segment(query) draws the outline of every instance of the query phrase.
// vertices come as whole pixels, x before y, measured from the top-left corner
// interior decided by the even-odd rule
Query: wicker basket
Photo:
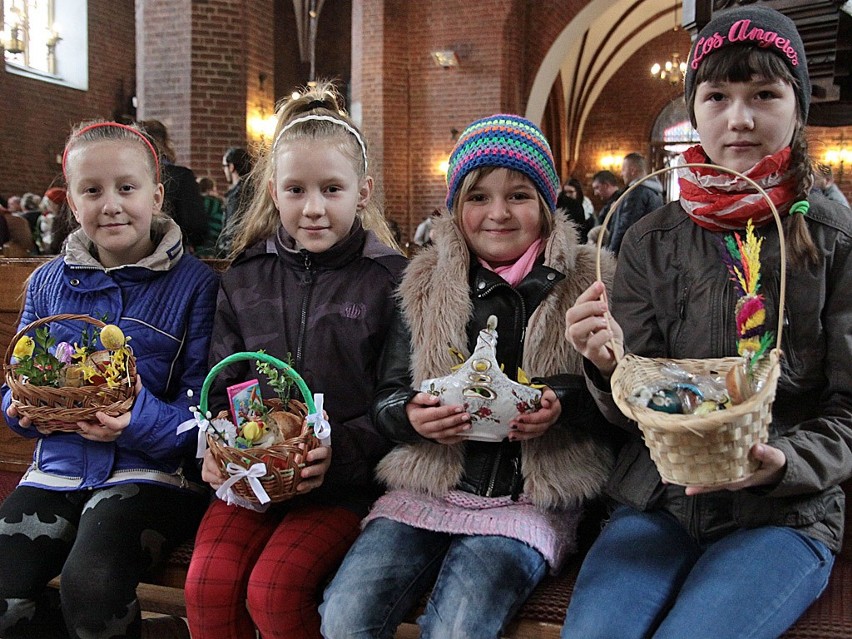
[[[255,447],[243,449],[227,446],[217,437],[207,432],[207,442],[213,456],[224,473],[228,474],[228,464],[234,464],[246,470],[259,463],[266,464],[266,474],[258,479],[272,503],[285,501],[295,496],[300,479],[300,472],[304,465],[304,455],[319,446],[319,440],[315,437],[313,428],[305,418],[316,411],[312,396],[303,379],[287,364],[276,358],[262,352],[242,352],[228,356],[211,369],[203,384],[198,408],[203,416],[207,414],[209,389],[214,379],[223,368],[238,361],[263,361],[279,368],[295,382],[306,402],[290,401],[288,411],[299,415],[302,421],[302,432],[296,437],[277,442],[268,447]],[[261,503],[247,478],[243,478],[232,485],[231,490],[240,497],[254,504]],[[282,407],[280,400],[272,399],[263,403],[275,409]],[[229,411],[223,411],[218,417],[226,418]]]
[[[9,342],[5,355],[5,379],[12,392],[12,398],[20,416],[29,418],[42,433],[79,431],[76,421],[94,421],[96,412],[103,412],[111,416],[117,416],[129,411],[135,398],[136,374],[136,363],[132,351],[127,363],[128,371],[125,383],[111,389],[107,384],[87,385],[79,387],[54,387],[29,384],[17,373],[15,364],[10,364],[14,348],[20,338],[32,331],[51,322],[77,320],[102,328],[106,323],[85,315],[73,314],[58,314],[37,320],[22,328]]]
[[[757,469],[758,463],[749,457],[749,451],[754,444],[766,442],[772,417],[771,411],[780,372],[781,342],[786,284],[786,256],[782,223],[776,208],[764,190],[752,180],[736,171],[712,164],[691,163],[655,171],[627,189],[610,209],[602,224],[604,231],[611,217],[626,196],[646,179],[680,168],[691,167],[708,167],[740,177],[754,187],[769,204],[777,226],[780,239],[780,296],[775,348],[757,365],[753,375],[759,390],[748,399],[725,410],[720,410],[704,415],[668,414],[635,404],[629,400],[638,388],[666,380],[662,370],[673,363],[695,375],[718,374],[723,377],[729,369],[744,362],[742,356],[708,359],[683,359],[649,358],[631,354],[624,355],[621,344],[612,344],[618,362],[611,379],[613,400],[624,415],[637,422],[653,460],[662,478],[671,484],[710,486],[724,484],[745,479]],[[600,259],[604,235],[602,231],[597,242],[597,278],[601,279]]]

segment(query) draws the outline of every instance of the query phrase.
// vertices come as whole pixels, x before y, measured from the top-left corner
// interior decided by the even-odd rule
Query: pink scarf
[[[709,168],[687,168],[678,169],[681,205],[696,224],[712,231],[727,231],[745,228],[747,220],[751,219],[757,228],[772,219],[772,213],[767,202],[751,185],[741,178]],[[785,214],[790,204],[795,198],[795,182],[789,172],[790,158],[790,148],[786,147],[773,155],[765,157],[743,174],[752,179],[765,190],[780,213]],[[698,144],[684,152],[682,156],[687,163],[707,163],[708,159],[702,147]]]
[[[542,241],[540,238],[532,243],[524,253],[512,264],[500,266],[494,268],[481,258],[476,257],[480,264],[487,269],[497,274],[514,287],[524,279],[532,269],[539,254]]]

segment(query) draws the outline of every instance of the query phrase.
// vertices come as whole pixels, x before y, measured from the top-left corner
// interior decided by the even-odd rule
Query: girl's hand
[[[573,306],[566,313],[566,339],[578,352],[593,363],[605,377],[609,378],[615,369],[617,361],[609,342],[612,340],[623,343],[623,333],[621,328],[608,312],[605,295],[605,286],[598,280],[579,296]]]
[[[16,407],[14,402],[8,407],[6,412],[7,416],[15,418],[19,414]],[[32,425],[32,421],[27,417],[21,417],[19,421],[19,426],[23,428],[28,428]]]
[[[89,421],[78,421],[77,424],[80,429],[79,433],[81,437],[92,441],[109,442],[115,441],[129,425],[131,418],[131,411],[128,411],[116,417],[110,416],[102,412],[97,412],[95,415],[97,422]],[[141,376],[137,374],[136,389],[136,395],[143,389]]]
[[[109,442],[115,441],[129,424],[131,417],[131,412],[129,411],[116,417],[112,417],[102,412],[97,412],[95,416],[98,421],[96,422],[78,421],[77,424],[80,429],[79,433],[81,437],[92,441]]]
[[[208,448],[205,452],[202,465],[201,472],[202,479],[210,485],[214,490],[219,488],[228,478],[220,468],[217,462],[213,456],[212,451]]]
[[[331,446],[321,446],[308,452],[306,456],[306,466],[302,469],[300,474],[301,480],[297,487],[297,493],[303,494],[321,486],[324,480],[324,476],[330,467],[331,459]]]
[[[522,441],[540,437],[558,420],[561,414],[561,404],[553,390],[549,388],[545,388],[542,394],[540,408],[531,413],[525,413],[518,416],[509,423],[512,429],[508,437],[510,441]]]
[[[461,405],[455,405],[439,406],[439,397],[426,393],[420,392],[412,398],[406,406],[406,413],[412,425],[417,433],[426,438],[431,439],[443,444],[454,444],[465,440],[460,434],[470,429],[470,416]]]
[[[685,489],[686,495],[694,495],[722,490],[735,491],[754,486],[773,485],[777,484],[783,477],[786,465],[786,455],[779,449],[766,444],[755,444],[749,451],[750,457],[760,463],[758,469],[750,476],[742,480],[730,483],[713,486],[690,486]]]

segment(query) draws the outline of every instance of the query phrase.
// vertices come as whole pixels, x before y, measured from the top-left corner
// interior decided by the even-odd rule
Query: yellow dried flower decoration
[[[13,355],[16,359],[20,360],[31,357],[34,351],[35,346],[35,342],[32,337],[26,336],[20,338],[16,344],[13,351]]]

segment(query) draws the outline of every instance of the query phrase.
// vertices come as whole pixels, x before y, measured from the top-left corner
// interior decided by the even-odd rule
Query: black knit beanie
[[[752,44],[773,52],[785,60],[798,83],[796,94],[803,122],[807,120],[811,89],[803,43],[792,19],[769,7],[751,5],[721,12],[702,29],[695,40],[689,56],[685,78],[685,96],[691,95],[698,69],[706,57],[725,46],[739,44]]]

